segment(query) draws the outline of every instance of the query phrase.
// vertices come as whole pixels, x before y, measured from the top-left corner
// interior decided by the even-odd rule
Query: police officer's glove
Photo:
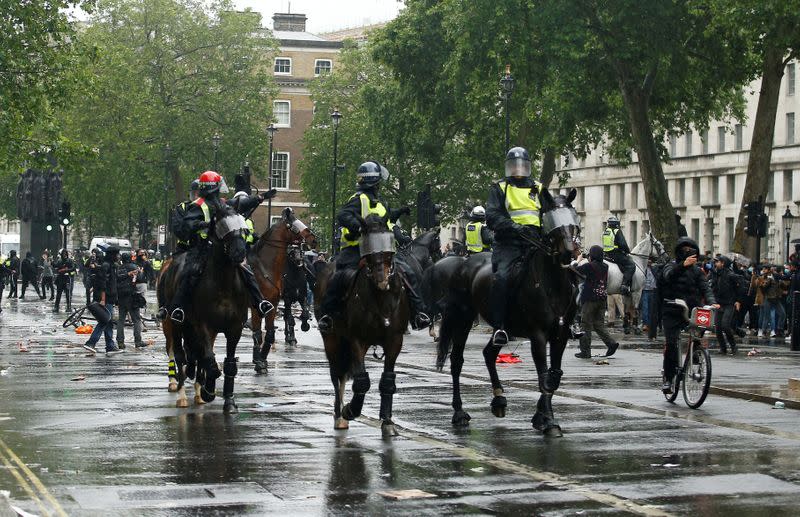
[[[520,225],[519,229],[517,230],[519,235],[526,241],[537,240],[539,236],[533,228],[526,226]]]
[[[272,198],[277,194],[277,190],[273,188],[261,194],[261,197],[262,201],[265,200]]]

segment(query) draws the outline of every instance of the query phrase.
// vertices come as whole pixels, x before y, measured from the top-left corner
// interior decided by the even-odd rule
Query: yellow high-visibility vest
[[[348,202],[356,197],[360,197],[361,209],[361,217],[365,219],[370,214],[375,214],[381,217],[385,217],[387,212],[386,209],[380,201],[377,201],[375,207],[370,206],[369,196],[364,193],[357,193],[349,198]],[[359,239],[353,239],[349,237],[351,232],[346,228],[342,228],[341,246],[342,248],[359,245]],[[387,225],[390,230],[394,227],[393,223],[387,221]]]
[[[254,236],[254,225],[253,220],[249,218],[245,220],[247,228],[247,233],[245,237],[245,241],[248,245],[253,243],[255,239]]]
[[[205,202],[204,198],[199,198],[192,203],[201,208],[205,222],[210,223],[211,219],[210,210],[208,206]],[[203,228],[198,231],[198,234],[201,239],[206,240],[208,237],[208,228]]]
[[[157,259],[154,259],[152,262],[153,269],[156,271],[160,271],[160,270],[162,266],[162,261]]]
[[[489,249],[489,246],[483,242],[481,234],[483,223],[481,222],[471,222],[467,224],[465,232],[467,250],[476,253]]]
[[[618,229],[606,228],[602,236],[603,252],[610,252],[619,248],[615,243],[615,239]]]
[[[505,206],[512,220],[517,224],[534,226],[538,227],[541,225],[539,216],[540,206],[537,194],[533,194],[533,187],[517,187],[504,181],[500,181],[498,185],[505,195]],[[538,182],[533,182],[537,190],[541,190],[541,184]]]

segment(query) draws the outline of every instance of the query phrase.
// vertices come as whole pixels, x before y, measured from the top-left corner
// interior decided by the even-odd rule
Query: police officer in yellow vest
[[[244,216],[248,228],[248,232],[245,238],[248,249],[255,243],[257,236],[255,232],[254,225],[252,218],[253,213],[263,201],[274,196],[277,191],[273,189],[259,195],[249,195],[243,191],[238,191],[228,203],[231,206],[240,214]]]
[[[190,298],[191,292],[199,279],[202,275],[205,262],[205,255],[210,249],[208,229],[214,215],[219,208],[222,202],[219,195],[222,190],[227,188],[221,176],[216,171],[206,171],[199,178],[199,196],[194,202],[190,203],[182,220],[182,226],[191,232],[189,247],[185,261],[185,268],[178,288],[168,308],[171,319],[179,323],[184,322],[185,314],[183,309]],[[262,316],[266,314],[274,308],[272,304],[263,298],[254,275],[249,266],[243,262],[239,269],[243,281],[251,296],[253,306],[257,307]],[[159,315],[165,314],[159,309]]]
[[[505,164],[505,179],[493,184],[490,190],[486,210],[486,217],[489,228],[494,231],[494,238],[492,254],[492,266],[494,277],[490,298],[490,319],[494,329],[493,342],[496,346],[504,346],[508,341],[508,336],[505,331],[508,300],[512,298],[513,292],[509,292],[509,282],[514,263],[523,258],[531,243],[541,240],[540,209],[539,194],[542,188],[540,183],[531,178],[531,160],[527,150],[520,147],[514,147],[507,152]]]
[[[486,218],[486,212],[483,206],[478,205],[473,208],[470,214],[469,221],[465,228],[465,241],[468,254],[479,253],[485,251],[491,251],[491,246],[493,238],[492,233],[484,223]]]
[[[333,318],[341,314],[341,303],[344,295],[346,271],[357,269],[360,258],[359,245],[362,221],[370,214],[385,216],[388,212],[388,226],[394,233],[397,240],[403,245],[411,239],[404,235],[398,226],[394,224],[401,215],[410,213],[410,209],[406,207],[395,210],[388,209],[379,196],[378,189],[381,180],[388,178],[388,171],[377,162],[371,161],[360,165],[357,171],[357,191],[340,210],[337,214],[337,223],[342,227],[341,250],[335,260],[336,270],[328,285],[328,288],[320,305],[321,316],[318,323],[321,332],[329,332],[333,326]],[[430,323],[430,319],[423,309],[424,303],[419,295],[418,281],[408,267],[395,256],[395,263],[408,279],[411,289],[407,292],[413,313],[412,326],[418,329],[427,327]]]
[[[611,216],[607,222],[607,226],[602,236],[603,251],[607,259],[617,264],[623,275],[622,283],[619,294],[630,295],[632,279],[635,272],[636,266],[629,256],[630,250],[625,238],[620,228],[620,222],[617,217]]]
[[[176,238],[176,246],[175,255],[184,252],[190,249],[190,242],[192,239],[193,231],[185,226],[184,222],[184,218],[190,206],[199,196],[199,179],[194,179],[190,185],[189,200],[182,202],[175,207],[171,221],[171,230]]]

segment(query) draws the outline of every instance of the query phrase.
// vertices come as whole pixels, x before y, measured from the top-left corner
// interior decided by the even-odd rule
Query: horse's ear
[[[577,195],[577,190],[573,187],[568,194],[566,200],[567,204],[571,205],[574,200],[576,199]]]
[[[282,212],[282,215],[285,220],[291,222],[293,221],[294,217],[293,209],[290,207],[285,207]]]
[[[542,201],[542,208],[546,211],[550,210],[556,204],[551,194],[547,188],[544,188],[540,193],[540,198]]]

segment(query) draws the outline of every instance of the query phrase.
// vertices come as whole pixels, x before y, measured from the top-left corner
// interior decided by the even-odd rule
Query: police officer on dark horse
[[[336,270],[329,283],[320,307],[321,316],[318,321],[319,331],[326,333],[332,330],[335,317],[342,313],[340,306],[344,295],[348,273],[356,270],[361,259],[359,251],[359,240],[363,223],[368,215],[373,214],[383,217],[388,216],[388,224],[398,242],[405,244],[410,242],[410,238],[404,235],[395,223],[400,216],[411,211],[406,207],[395,210],[388,209],[379,196],[379,186],[382,179],[388,179],[388,170],[375,161],[369,161],[360,165],[357,171],[357,191],[342,208],[337,215],[337,221],[342,228],[341,250],[335,261]],[[403,273],[413,314],[412,325],[416,330],[426,328],[430,323],[430,319],[425,310],[419,286],[419,277],[404,263],[399,255],[395,255],[395,263]]]
[[[185,307],[194,287],[203,273],[204,255],[209,252],[208,229],[215,214],[220,209],[223,202],[219,196],[224,184],[222,177],[215,171],[206,171],[198,177],[199,197],[187,206],[181,220],[182,231],[179,237],[187,243],[186,266],[177,291],[167,307],[171,319],[177,323],[183,323],[185,316]],[[239,272],[252,300],[252,304],[263,316],[274,308],[271,303],[263,298],[252,270],[245,262],[239,266]]]

